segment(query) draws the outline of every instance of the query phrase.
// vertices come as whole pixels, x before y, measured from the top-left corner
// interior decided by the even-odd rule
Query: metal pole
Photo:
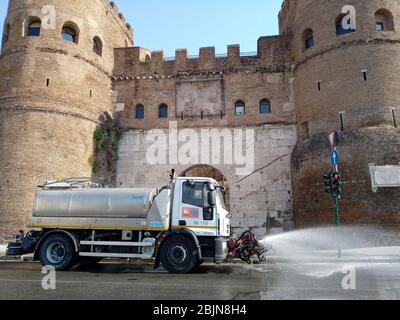
[[[336,217],[337,231],[337,237],[338,253],[338,257],[340,258],[342,257],[341,250],[340,231],[340,213],[339,202],[339,198],[338,196],[334,196],[335,210]]]

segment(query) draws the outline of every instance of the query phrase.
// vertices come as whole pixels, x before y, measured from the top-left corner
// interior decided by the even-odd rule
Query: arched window
[[[93,40],[93,51],[100,56],[102,56],[103,44],[100,38],[96,36]]]
[[[27,36],[33,37],[37,37],[40,36],[41,28],[41,21],[37,19],[35,19],[28,25]]]
[[[350,28],[351,18],[351,17],[345,14],[342,14],[337,17],[335,22],[336,28],[336,34],[339,35],[337,36],[355,32],[355,28],[354,30],[351,26]],[[345,24],[349,26],[348,28],[346,25],[346,28],[343,27],[343,24]],[[345,21],[344,20],[346,16],[348,19],[349,20]]]
[[[389,10],[385,9],[379,9],[375,14],[375,27],[376,31],[394,31],[394,25],[393,16],[391,12]]]
[[[72,42],[74,43],[78,43],[79,37],[79,30],[77,26],[73,23],[72,22],[68,22],[66,23],[65,23],[62,29],[62,38],[66,41]]]
[[[135,111],[135,118],[138,119],[144,119],[144,114],[145,110],[144,112],[144,106],[140,104],[136,106]]]
[[[10,24],[6,24],[5,28],[4,29],[2,41],[3,44],[9,40],[9,36],[11,28],[11,25]]]
[[[245,115],[245,103],[242,101],[240,100],[235,103],[235,115],[240,116]]]
[[[159,118],[168,118],[168,106],[165,104],[161,104],[159,107]]]
[[[264,99],[260,101],[260,113],[262,114],[266,114],[271,113],[271,104],[269,100],[268,99]]]
[[[306,50],[312,48],[314,45],[314,38],[313,31],[312,29],[308,29],[304,32],[303,36],[304,48]]]

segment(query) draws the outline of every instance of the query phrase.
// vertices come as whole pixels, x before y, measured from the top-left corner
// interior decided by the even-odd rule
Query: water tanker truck
[[[172,172],[170,185],[159,189],[119,189],[107,188],[83,179],[69,179],[45,183],[40,191],[36,193],[29,232],[25,234],[21,231],[14,241],[8,245],[8,255],[18,255],[31,254],[45,266],[52,266],[57,270],[66,270],[79,263],[84,264],[95,263],[105,258],[154,259],[155,269],[161,265],[171,273],[189,273],[203,261],[212,259],[216,263],[222,263],[227,259],[230,233],[230,215],[224,203],[224,189],[212,178],[174,178]]]

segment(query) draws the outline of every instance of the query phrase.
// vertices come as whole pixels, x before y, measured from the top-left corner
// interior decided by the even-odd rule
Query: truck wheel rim
[[[186,259],[188,255],[187,253],[187,249],[184,246],[180,245],[176,245],[172,247],[171,247],[168,252],[168,258],[171,263],[175,265],[178,265],[183,263]]]
[[[57,264],[61,262],[64,259],[65,255],[65,248],[60,242],[56,242],[49,245],[46,251],[46,256],[48,261],[52,264]]]

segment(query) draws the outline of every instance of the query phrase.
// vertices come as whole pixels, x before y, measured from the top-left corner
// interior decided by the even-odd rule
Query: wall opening
[[[363,79],[365,82],[368,81],[367,72],[367,70],[362,70]]]
[[[244,116],[246,112],[245,111],[245,103],[242,101],[240,100],[235,103],[235,115],[240,116]]]
[[[397,124],[396,113],[396,109],[392,109],[393,123],[395,128],[398,128]]]
[[[93,40],[93,51],[98,55],[101,57],[102,56],[103,48],[103,44],[100,38],[96,36]]]
[[[230,194],[228,182],[224,175],[217,169],[215,167],[208,165],[196,165],[194,166],[189,168],[180,174],[181,177],[206,177],[215,179],[219,184],[225,188],[224,200],[228,210],[229,210],[230,206]]]
[[[135,118],[138,119],[144,119],[145,115],[144,105],[140,104],[136,106],[135,111]]]
[[[271,113],[271,104],[269,100],[268,99],[264,99],[260,101],[259,112],[262,114],[267,114]]]
[[[394,22],[392,13],[388,10],[383,8],[376,11],[375,16],[375,30],[379,32],[386,31],[394,31]]]
[[[66,41],[78,44],[79,40],[79,29],[77,25],[75,23],[71,22],[67,22],[63,25],[61,35],[62,35],[62,39]]]
[[[31,37],[39,37],[41,33],[41,21],[39,18],[35,17],[30,17],[27,25],[26,36]]]
[[[306,50],[311,48],[315,46],[313,30],[311,29],[306,29],[303,34],[303,50]]]
[[[165,104],[161,104],[159,107],[159,118],[164,119],[168,118],[168,106]]]
[[[4,30],[2,40],[2,47],[9,39],[10,32],[11,28],[11,25],[7,23],[4,28]]]
[[[321,91],[321,81],[320,80],[316,82],[317,86],[317,91]]]
[[[340,130],[343,132],[345,128],[344,127],[344,112],[340,112],[339,114],[340,124]]]

